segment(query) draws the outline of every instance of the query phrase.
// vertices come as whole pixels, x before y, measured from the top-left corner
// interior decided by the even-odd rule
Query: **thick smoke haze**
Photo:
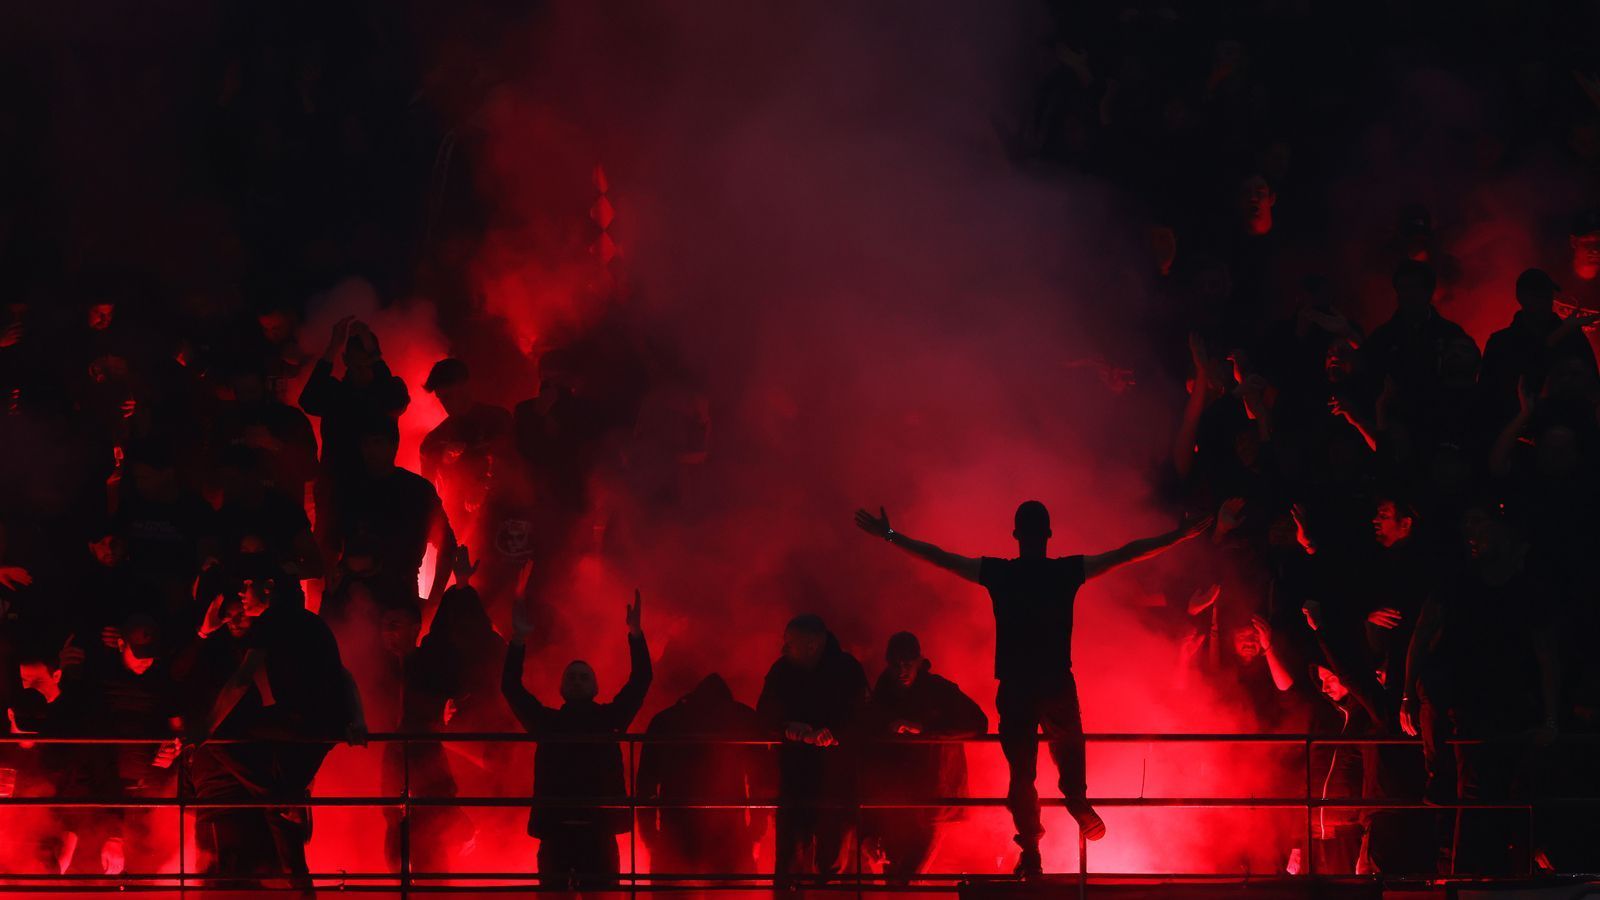
[[[627,322],[708,401],[713,447],[691,502],[669,508],[641,507],[601,485],[619,553],[583,568],[562,605],[573,638],[529,664],[528,685],[550,693],[568,657],[594,660],[606,691],[625,676],[621,614],[630,587],[643,586],[658,676],[640,723],[715,668],[752,704],[791,615],[816,611],[876,678],[889,633],[915,630],[937,669],[963,685],[993,716],[992,618],[985,594],[860,535],[849,520],[856,505],[886,506],[897,528],[966,554],[1015,555],[1009,518],[1019,500],[1041,498],[1055,513],[1055,553],[1102,551],[1174,524],[1148,500],[1151,464],[1164,450],[1177,386],[1152,382],[1113,392],[1105,366],[1150,369],[1132,333],[1141,307],[1133,224],[1118,217],[1114,195],[1089,181],[1033,174],[1005,153],[1013,100],[1032,54],[1032,5],[899,4],[771,9],[724,4],[556,5],[524,29],[507,31],[488,57],[504,78],[469,115],[474,186],[497,203],[473,266],[481,303],[522,349],[537,353],[574,329],[610,316]],[[1226,710],[1179,709],[1170,689],[1173,643],[1139,625],[1137,606],[1163,602],[1149,572],[1109,579],[1082,592],[1075,651],[1090,731],[1229,730],[1241,720]],[[1091,749],[1091,794],[1234,792],[1243,755],[1117,747]],[[1098,871],[1174,867],[1152,849],[1195,846],[1193,864],[1240,868],[1199,837],[1225,817],[1112,812],[1107,816],[1119,836],[1094,856]],[[597,265],[581,259],[594,165],[605,166],[621,257],[611,266],[623,288],[612,302],[590,292]],[[933,868],[985,870],[1008,856],[1010,825],[1001,809],[977,813]],[[995,745],[973,749],[975,793],[1004,794],[1004,768]],[[1070,865],[1074,840],[1058,822],[1045,850],[1050,864]]]

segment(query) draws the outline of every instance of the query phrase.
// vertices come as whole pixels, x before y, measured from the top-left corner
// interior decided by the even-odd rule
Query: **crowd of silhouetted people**
[[[550,706],[525,684],[524,666],[563,626],[555,592],[597,542],[595,481],[676,497],[710,458],[710,411],[702,398],[650,408],[652,368],[602,327],[543,354],[521,403],[494,405],[472,354],[440,359],[418,384],[395,375],[384,352],[407,338],[346,316],[305,353],[305,297],[289,289],[354,274],[403,285],[411,238],[387,232],[413,213],[390,187],[406,182],[415,201],[441,134],[408,117],[401,59],[354,18],[331,17],[335,51],[244,22],[219,72],[204,155],[254,266],[277,271],[267,292],[241,285],[225,302],[162,289],[159,276],[41,254],[41,234],[20,226],[51,203],[37,183],[0,194],[2,261],[21,270],[0,321],[0,435],[7,469],[0,520],[0,699],[12,741],[0,746],[0,796],[184,798],[196,803],[193,871],[236,885],[277,877],[307,888],[311,784],[330,749],[368,734],[526,731],[538,741],[528,828],[544,878],[601,887],[618,883],[618,836],[637,827],[657,872],[747,871],[770,826],[778,878],[846,872],[856,859],[902,883],[924,871],[963,807],[891,804],[964,795],[968,754],[958,740],[990,731],[985,708],[933,669],[916,634],[891,636],[876,680],[817,616],[798,609],[754,706],[712,673],[649,721],[632,786],[618,744],[576,740],[630,732],[652,682],[641,595],[624,610],[631,673],[609,702],[588,662],[568,664]],[[1241,711],[1258,731],[1421,741],[1319,746],[1310,762],[1313,800],[1312,834],[1269,848],[1269,866],[1295,872],[1392,875],[1593,871],[1600,841],[1591,808],[1549,801],[1599,797],[1600,591],[1590,570],[1600,535],[1600,379],[1593,339],[1600,321],[1600,88],[1583,41],[1593,4],[1549,4],[1511,39],[1498,10],[1322,10],[1291,1],[1225,14],[1130,2],[1053,6],[1025,101],[1000,136],[1019,168],[1083,173],[1112,185],[1151,255],[1118,283],[1153,367],[1147,374],[1101,363],[1107,388],[1175,384],[1173,436],[1151,490],[1164,507],[1196,517],[1159,544],[1041,563],[1049,514],[1018,510],[1019,560],[970,560],[906,538],[869,512],[857,524],[989,589],[1000,630],[998,715],[1023,876],[1040,872],[1036,733],[1043,727],[1072,816],[1089,839],[1106,834],[1083,779],[1083,736],[1070,662],[1071,596],[1087,579],[1185,540],[1147,624],[1171,639],[1171,695]],[[1562,176],[1539,221],[1520,219],[1531,254],[1485,283],[1458,238],[1472,212],[1385,189],[1375,231],[1347,234],[1352,133],[1418,170],[1437,160],[1470,186],[1538,162]],[[9,833],[8,870],[102,876],[162,870],[177,851],[146,808],[28,807],[29,827]],[[1421,69],[1459,74],[1487,54],[1506,63],[1469,90],[1499,98],[1493,110],[1444,144],[1388,103],[1388,86]],[[436,873],[481,835],[471,809],[432,805],[385,813],[391,864]],[[443,742],[381,747],[385,792],[449,799],[461,791]],[[402,423],[420,401],[445,411],[421,443],[419,472],[397,466]],[[1498,296],[1504,313],[1482,342],[1459,323],[1468,297]],[[453,285],[442,250],[414,267]],[[130,738],[126,744],[28,742],[30,738]],[[470,232],[474,217],[459,210],[440,227]],[[582,802],[632,794],[649,808]],[[486,771],[513,758],[490,746]],[[777,814],[742,808],[776,797]]]

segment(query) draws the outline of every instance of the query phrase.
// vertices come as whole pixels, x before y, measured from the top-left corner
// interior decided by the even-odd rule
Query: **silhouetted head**
[[[469,372],[467,365],[461,359],[447,358],[435,363],[423,385],[424,390],[435,395],[448,414],[455,415],[465,412],[470,405]]]
[[[1052,535],[1049,512],[1042,502],[1035,500],[1029,500],[1020,504],[1015,513],[1013,536],[1018,542],[1021,556],[1040,556],[1044,554],[1046,543]]]
[[[1559,287],[1553,278],[1542,269],[1530,268],[1521,273],[1516,281],[1515,294],[1519,306],[1530,313],[1547,315],[1552,313],[1554,300],[1559,291]]]
[[[887,646],[885,657],[889,668],[894,674],[896,681],[903,687],[908,688],[912,686],[924,668],[925,662],[918,638],[912,633],[903,631],[890,636]]]
[[[385,609],[380,616],[380,633],[384,649],[393,656],[404,657],[416,648],[421,631],[422,621],[421,609],[413,602]]]
[[[1429,264],[1406,258],[1398,264],[1393,274],[1391,282],[1396,295],[1397,306],[1403,311],[1418,311],[1426,308],[1431,304],[1437,281],[1435,272]]]
[[[386,474],[393,468],[398,449],[399,439],[397,422],[386,417],[375,417],[362,425],[359,440],[359,448],[364,466],[368,474],[375,476]]]
[[[803,614],[793,618],[784,630],[782,656],[791,663],[806,669],[812,669],[819,663],[826,648],[828,632],[823,620],[815,614]]]
[[[598,684],[596,675],[590,664],[582,660],[574,660],[567,665],[563,672],[560,689],[560,694],[566,703],[579,703],[592,702],[598,694]]]
[[[1491,502],[1481,502],[1470,505],[1461,515],[1461,532],[1474,559],[1493,559],[1508,551],[1515,540],[1515,533],[1498,505]]]

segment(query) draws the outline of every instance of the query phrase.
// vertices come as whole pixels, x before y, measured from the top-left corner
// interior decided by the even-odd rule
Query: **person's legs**
[[[574,885],[583,890],[613,890],[619,885],[620,856],[615,835],[607,829],[598,827],[584,827],[574,833],[575,866],[577,875]]]
[[[848,858],[851,842],[855,832],[852,811],[843,809],[819,810],[816,819],[814,860],[817,873],[828,875],[854,870],[853,861]]]
[[[1043,832],[1036,786],[1038,745],[1038,722],[1035,696],[1032,691],[1018,685],[1002,682],[997,693],[996,706],[999,719],[998,730],[1002,750],[1008,764],[1009,778],[1006,805],[1012,816],[1016,832],[1014,839],[1024,852],[1019,868],[1036,869],[1039,863],[1038,844]]]
[[[312,887],[304,849],[311,835],[311,813],[308,806],[294,805],[267,809],[267,822],[277,854],[280,871],[288,875],[292,886],[304,890]],[[309,799],[312,780],[332,745],[281,743],[272,747],[274,770],[273,800],[296,803]]]
[[[1087,801],[1086,768],[1086,747],[1075,681],[1070,675],[1063,685],[1041,700],[1039,707],[1040,720],[1049,744],[1049,750],[1058,770],[1058,786],[1084,837],[1089,840],[1098,840],[1105,835],[1105,824]]]
[[[905,880],[921,872],[931,857],[936,837],[936,824],[932,810],[896,810],[880,831],[880,840],[887,859],[886,872],[891,878]]]

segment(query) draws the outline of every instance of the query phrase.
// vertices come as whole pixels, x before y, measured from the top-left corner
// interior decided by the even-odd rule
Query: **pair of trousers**
[[[1040,817],[1039,798],[1036,787],[1039,730],[1043,729],[1051,756],[1059,770],[1058,788],[1070,805],[1084,803],[1087,794],[1085,741],[1075,679],[1069,673],[1062,679],[1042,682],[1002,681],[998,689],[996,702],[1000,743],[1010,771],[1007,806],[1013,818],[1019,845],[1029,849],[1035,849],[1044,831]]]

